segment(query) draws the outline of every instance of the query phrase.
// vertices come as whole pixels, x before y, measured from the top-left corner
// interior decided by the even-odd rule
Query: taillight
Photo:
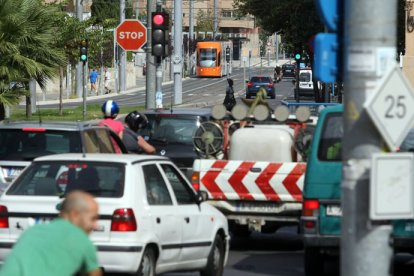
[[[193,172],[191,179],[191,183],[193,188],[194,188],[194,190],[198,192],[200,190],[199,177],[199,172]]]
[[[269,87],[273,87],[273,84],[272,83],[268,83],[267,86]]]
[[[319,208],[319,201],[317,200],[305,200],[303,204],[303,216],[315,216],[318,214]]]
[[[134,213],[132,209],[128,208],[122,208],[120,209],[116,209],[113,214],[112,216],[111,227],[111,231],[117,231],[121,232],[132,231],[136,231],[137,229],[137,225]]]
[[[248,83],[247,84],[248,87],[252,87],[253,85],[254,84],[250,82]]]
[[[0,205],[0,228],[9,228],[8,214],[8,210],[6,206]]]

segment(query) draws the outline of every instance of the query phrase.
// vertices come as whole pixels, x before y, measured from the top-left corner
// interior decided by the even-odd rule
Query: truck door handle
[[[161,222],[161,220],[158,216],[156,219],[156,223],[160,224]]]
[[[261,172],[262,169],[261,168],[253,167],[249,169],[251,170],[249,171],[257,173]]]
[[[188,224],[190,222],[190,218],[189,217],[185,217],[185,220]]]

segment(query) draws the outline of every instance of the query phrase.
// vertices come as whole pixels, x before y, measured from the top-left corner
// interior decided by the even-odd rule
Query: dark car
[[[260,87],[264,87],[266,90],[268,98],[269,96],[271,99],[275,99],[275,92],[274,83],[271,77],[261,76],[253,76],[247,83],[246,94],[246,98],[249,99],[253,96],[256,96],[257,93],[260,88]]]
[[[0,183],[7,186],[25,167],[29,165],[34,158],[51,154],[66,153],[126,153],[128,152],[123,143],[117,135],[107,127],[93,125],[92,123],[64,122],[4,122],[0,124]]]
[[[179,108],[179,109],[155,111],[148,111],[142,112],[147,116],[149,123],[145,129],[139,131],[139,134],[144,137],[147,141],[156,148],[156,154],[169,157],[188,177],[191,177],[193,162],[198,156],[193,144],[193,137],[195,132],[201,123],[210,120],[211,109],[193,108]]]
[[[290,77],[295,78],[295,74],[296,66],[293,64],[283,64],[282,67],[282,77]]]

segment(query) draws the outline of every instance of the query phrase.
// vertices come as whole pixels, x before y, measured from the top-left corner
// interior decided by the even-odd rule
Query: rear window
[[[325,123],[323,127],[321,138],[319,142],[318,153],[318,159],[322,161],[341,161],[342,144],[343,130],[343,122],[341,113],[332,113],[327,115]]]
[[[299,76],[299,81],[302,82],[310,82],[311,80],[311,74],[307,72],[301,72]]]
[[[37,157],[51,154],[66,153],[75,153],[82,152],[81,141],[79,132],[71,131],[61,131],[53,130],[41,132],[26,131],[15,129],[0,129],[0,160],[26,161],[30,161]]]
[[[282,69],[291,69],[289,70],[294,69],[295,69],[296,66],[294,65],[284,65],[283,64]]]
[[[268,77],[252,77],[251,80],[251,82],[266,83],[270,83],[271,81],[272,80]]]
[[[123,195],[124,181],[124,165],[115,163],[78,162],[38,162],[30,165],[20,178],[16,179],[6,194],[8,195],[35,196],[61,196],[73,190],[82,190],[88,192],[97,197],[120,197]]]
[[[193,145],[193,136],[195,132],[199,126],[199,122],[203,120],[202,118],[196,115],[147,115],[149,122],[146,128],[139,131],[139,134],[144,137],[151,142],[151,141],[161,142],[165,142],[178,144]]]

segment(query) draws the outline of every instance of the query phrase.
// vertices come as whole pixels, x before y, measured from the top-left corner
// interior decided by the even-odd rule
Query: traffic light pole
[[[295,76],[295,85],[294,96],[297,103],[301,102],[300,101],[299,96],[300,95],[299,92],[299,82],[300,66],[300,59],[299,61],[297,60],[296,64],[297,68],[297,72]]]
[[[182,51],[182,0],[174,0],[174,48],[173,61],[174,83],[174,104],[182,104],[182,56],[183,58]]]
[[[87,120],[86,119],[87,112],[86,101],[86,96],[87,92],[86,87],[85,75],[86,67],[86,62],[81,62],[82,66],[82,78],[83,96],[83,121]]]
[[[163,102],[162,83],[163,76],[162,67],[162,58],[160,57],[155,57],[156,67],[156,86],[155,101],[156,109],[162,109],[163,107]],[[156,5],[156,10],[157,12],[161,12],[162,6],[161,7],[162,4],[160,0],[157,0]]]
[[[152,13],[155,9],[155,2],[152,0],[148,0],[147,3],[147,39],[146,62],[146,70],[147,68],[146,77],[146,108],[151,109],[155,108],[155,89],[156,91],[155,82],[155,75],[156,73],[154,61],[155,58],[153,57],[151,52],[152,50]]]
[[[342,156],[343,160],[343,172],[341,204],[343,209],[341,251],[341,275],[364,276],[368,275],[385,276],[390,275],[391,261],[393,252],[390,241],[392,226],[387,222],[374,222],[370,220],[369,211],[370,201],[369,192],[371,161],[372,154],[380,152],[382,140],[376,128],[370,119],[364,106],[366,99],[374,92],[375,86],[381,76],[381,67],[385,51],[396,53],[397,7],[396,1],[383,0],[373,1],[347,0],[345,5],[344,50],[344,72],[345,90],[344,97],[344,132]]]

